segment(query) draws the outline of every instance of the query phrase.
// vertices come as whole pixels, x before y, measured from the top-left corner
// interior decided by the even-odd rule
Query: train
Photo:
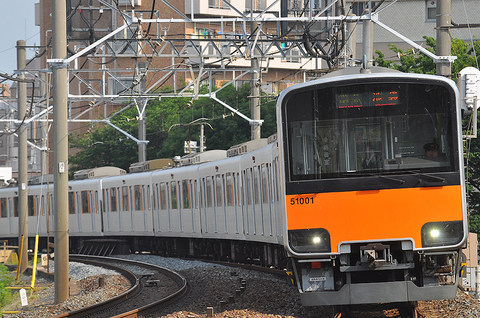
[[[407,302],[455,297],[461,269],[460,256],[468,235],[460,101],[458,89],[452,80],[432,75],[408,74],[377,67],[353,67],[332,72],[316,80],[292,86],[282,91],[277,100],[277,134],[271,138],[251,141],[226,150],[213,150],[185,156],[163,169],[96,177],[69,182],[69,226],[70,248],[74,253],[112,254],[121,252],[156,253],[163,255],[202,256],[233,262],[252,262],[264,266],[288,269],[304,306],[364,304],[387,302]],[[28,226],[30,235],[39,234],[44,241],[53,228],[54,209],[52,196],[54,184],[45,182],[28,187]],[[0,237],[15,242],[18,238],[17,188],[0,188]]]

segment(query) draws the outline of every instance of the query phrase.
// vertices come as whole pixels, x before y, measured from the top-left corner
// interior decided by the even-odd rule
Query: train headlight
[[[327,230],[323,229],[309,229],[305,230],[291,230],[288,232],[289,244],[293,251],[300,253],[322,253],[331,251],[330,240],[330,236]]]
[[[463,229],[463,225],[462,221],[454,221],[452,222],[433,222],[424,224],[421,231],[422,237],[422,243],[423,247],[433,247],[453,245],[460,243],[463,238],[464,234]]]

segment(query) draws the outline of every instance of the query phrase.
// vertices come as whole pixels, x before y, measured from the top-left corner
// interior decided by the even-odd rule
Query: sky
[[[0,72],[4,73],[13,74],[17,64],[16,59],[16,44],[17,40],[25,40],[27,45],[40,45],[40,27],[35,25],[35,8],[34,4],[39,2],[39,0],[0,0],[1,7],[0,14],[0,25],[2,32],[0,35]],[[27,49],[27,59],[32,58],[35,54],[34,49]]]

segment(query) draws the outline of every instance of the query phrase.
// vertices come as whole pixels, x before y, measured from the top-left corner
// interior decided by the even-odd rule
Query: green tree
[[[232,115],[232,112],[210,98],[200,98],[192,103],[190,98],[179,98],[165,98],[149,101],[146,112],[147,151],[147,159],[164,158],[171,158],[176,155],[183,155],[184,140],[199,140],[200,128],[198,124],[187,125],[193,122],[205,122],[210,125],[204,125],[207,149],[227,149],[233,145],[250,140],[250,125],[246,120],[236,115]],[[109,125],[103,124],[97,124],[90,129],[86,135],[70,135],[70,147],[80,150],[75,154],[70,156],[71,174],[78,170],[104,166],[114,166],[122,168],[128,171],[130,164],[138,161],[138,148],[136,143]],[[219,99],[246,115],[250,118],[250,87],[247,83],[237,90],[231,84],[225,87],[216,95]],[[262,137],[267,137],[276,132],[275,101],[263,96],[262,100],[261,111],[264,122],[262,126]],[[138,123],[135,119],[137,115],[136,109],[132,108],[113,116],[111,122],[115,125],[133,136],[138,136]],[[203,87],[200,92],[206,93],[207,88]]]
[[[415,49],[409,49],[405,52],[392,44],[388,44],[389,48],[399,57],[399,61],[387,60],[385,58],[385,54],[377,50],[375,52],[378,57],[374,59],[377,66],[386,67],[409,73],[436,74],[436,66],[433,60],[423,53]],[[454,63],[452,63],[452,78],[455,78],[455,76],[459,71],[468,66],[476,66],[478,61],[480,63],[480,44],[478,40],[474,40],[473,43],[466,42],[460,39],[452,38],[451,41],[451,56],[458,56]],[[426,47],[429,51],[436,54],[436,40],[431,37],[424,36]],[[474,52],[478,54],[476,59]]]

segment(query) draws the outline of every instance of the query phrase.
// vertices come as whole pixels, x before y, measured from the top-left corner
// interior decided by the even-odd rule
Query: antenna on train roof
[[[371,69],[368,66],[368,62],[367,55],[364,54],[362,60],[362,68],[360,69],[360,73],[364,74],[367,73],[367,74],[371,73]]]

